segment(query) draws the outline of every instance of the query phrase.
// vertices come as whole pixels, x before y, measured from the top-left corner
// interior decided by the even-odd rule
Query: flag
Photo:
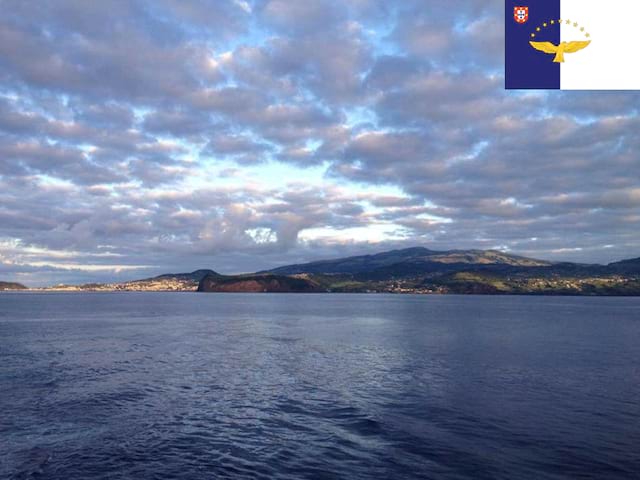
[[[505,0],[505,89],[618,90],[640,90],[640,37],[635,33],[640,23],[640,0]]]

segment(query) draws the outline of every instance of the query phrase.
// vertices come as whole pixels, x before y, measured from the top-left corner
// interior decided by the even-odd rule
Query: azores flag
[[[640,24],[640,0],[505,0],[505,85],[507,89],[617,90],[640,90],[640,36],[636,33]]]

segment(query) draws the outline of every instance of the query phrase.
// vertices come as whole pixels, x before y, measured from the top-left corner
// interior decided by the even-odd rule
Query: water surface
[[[370,478],[499,479],[640,478],[640,298],[615,298],[257,294],[109,293],[41,294],[5,293],[0,295],[0,478],[96,479],[215,478],[351,479]]]

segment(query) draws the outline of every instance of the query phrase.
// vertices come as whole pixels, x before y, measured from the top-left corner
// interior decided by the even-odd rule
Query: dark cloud
[[[123,105],[112,102],[104,104],[90,104],[86,105],[80,104],[76,111],[75,120],[80,123],[89,124],[97,128],[104,129],[111,129],[123,131],[131,129],[134,123],[134,115],[131,109],[128,105]]]
[[[146,115],[142,125],[145,131],[155,134],[168,135],[175,137],[187,137],[203,135],[210,131],[212,127],[209,117],[206,113],[181,110],[174,110],[170,111],[162,110],[157,110]]]

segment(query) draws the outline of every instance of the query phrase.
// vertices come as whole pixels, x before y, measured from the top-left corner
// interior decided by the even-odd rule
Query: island
[[[640,296],[640,258],[630,259],[604,265],[545,261],[493,250],[459,250],[435,251],[422,246],[372,254],[283,266],[268,270],[245,274],[225,275],[210,269],[202,269],[189,273],[165,274],[150,278],[119,283],[72,285],[60,285],[38,289],[48,291],[155,291],[251,293],[371,293],[428,294],[587,295]]]

